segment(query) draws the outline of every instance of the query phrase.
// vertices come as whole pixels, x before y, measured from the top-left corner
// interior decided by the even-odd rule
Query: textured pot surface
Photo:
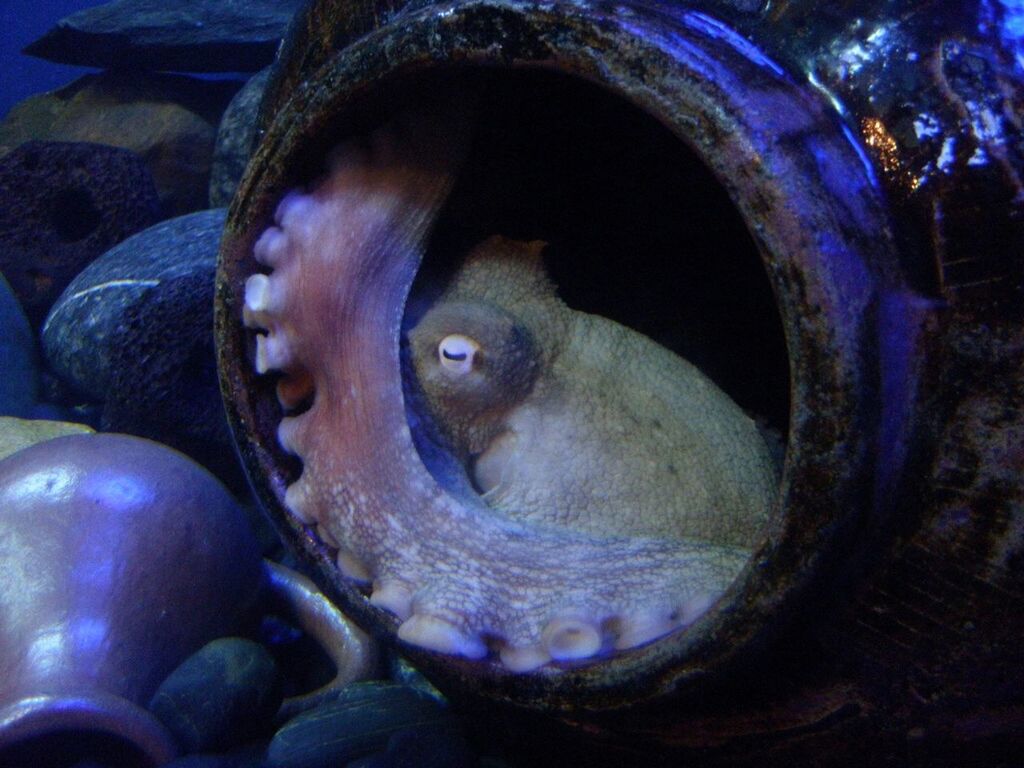
[[[253,337],[241,327],[242,284],[256,269],[251,247],[286,189],[313,178],[326,151],[406,82],[488,89],[544,86],[546,76],[583,91],[596,85],[620,111],[652,118],[709,170],[728,194],[760,252],[786,342],[790,383],[786,462],[774,519],[760,549],[720,605],[690,630],[601,662],[552,674],[515,675],[492,664],[403,649],[457,703],[488,702],[484,719],[497,718],[512,735],[557,732],[566,750],[581,750],[612,764],[686,756],[724,765],[798,761],[934,764],[1001,758],[1022,739],[1020,569],[1024,320],[1019,140],[1020,72],[1012,9],[999,4],[871,3],[872,8],[819,10],[810,2],[736,3],[645,4],[474,2],[434,4],[314,2],[287,44],[263,110],[264,137],[231,209],[219,272],[217,322],[222,384],[239,446],[257,490],[289,538],[323,568],[326,587],[345,609],[376,634],[389,635],[396,622],[335,571],[312,533],[284,511],[282,494],[299,470],[275,441],[280,412],[270,380],[253,373]]]

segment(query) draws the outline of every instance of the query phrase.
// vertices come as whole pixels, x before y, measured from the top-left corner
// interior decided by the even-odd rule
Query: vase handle
[[[318,643],[335,666],[336,675],[330,682],[310,692],[285,699],[277,715],[278,722],[282,722],[330,698],[334,692],[350,683],[371,675],[377,667],[378,656],[376,643],[327,599],[310,579],[298,572],[278,563],[264,559],[269,598],[272,603]]]

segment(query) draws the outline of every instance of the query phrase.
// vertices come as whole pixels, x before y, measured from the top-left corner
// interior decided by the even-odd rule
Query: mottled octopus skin
[[[445,291],[409,334],[413,365],[424,403],[449,446],[472,474],[488,505],[516,519],[563,526],[600,535],[650,535],[753,548],[762,532],[778,486],[772,458],[755,422],[694,366],[639,333],[606,318],[570,309],[557,295],[541,261],[543,242],[525,243],[492,236],[473,250]],[[453,354],[444,348],[449,339],[458,346]]]
[[[528,671],[552,662],[586,659],[646,643],[694,620],[731,584],[747,560],[746,549],[641,537],[607,537],[514,521],[475,498],[457,498],[438,485],[417,454],[404,411],[399,346],[403,308],[430,228],[451,186],[461,147],[447,122],[412,118],[377,131],[366,141],[348,141],[333,151],[327,176],[311,190],[289,192],[254,248],[255,258],[271,272],[250,277],[246,285],[245,324],[268,331],[257,338],[256,370],[283,372],[277,395],[287,412],[278,429],[281,444],[302,459],[302,474],[283,497],[287,508],[337,551],[338,567],[348,577],[372,584],[371,603],[398,615],[400,639],[435,651],[481,659],[495,652],[509,670]]]

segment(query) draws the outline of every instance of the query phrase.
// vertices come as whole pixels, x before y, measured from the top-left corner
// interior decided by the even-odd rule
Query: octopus
[[[496,236],[483,241],[470,254],[445,292],[410,332],[409,341],[419,394],[445,445],[465,468],[486,504],[524,521],[567,527],[598,535],[645,535],[752,548],[763,529],[777,487],[772,456],[754,421],[693,365],[643,335],[604,317],[571,309],[559,297],[542,264],[543,241],[523,243]]]
[[[278,375],[277,395],[284,413],[276,433],[282,448],[301,459],[302,473],[282,494],[283,505],[299,522],[317,533],[344,576],[366,586],[371,604],[396,616],[398,639],[440,653],[497,662],[512,672],[555,670],[642,646],[695,621],[714,605],[747,564],[771,505],[775,478],[767,450],[749,418],[694,368],[632,330],[561,305],[539,262],[540,245],[490,238],[474,251],[449,290],[408,335],[420,398],[453,458],[466,467],[464,485],[442,483],[421,458],[405,407],[401,345],[404,306],[430,234],[465,154],[466,139],[437,114],[414,111],[334,148],[318,181],[285,194],[252,253],[264,270],[246,280],[243,321],[257,332],[253,363],[258,373]]]

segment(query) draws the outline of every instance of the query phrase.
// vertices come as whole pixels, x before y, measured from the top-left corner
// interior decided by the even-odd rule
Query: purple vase
[[[121,434],[70,435],[32,446],[0,462],[0,765],[74,764],[76,758],[102,760],[120,766],[155,766],[172,758],[177,750],[165,728],[143,708],[163,678],[182,660],[210,640],[230,633],[258,596],[262,576],[259,549],[242,511],[214,477],[180,454],[153,442]]]

